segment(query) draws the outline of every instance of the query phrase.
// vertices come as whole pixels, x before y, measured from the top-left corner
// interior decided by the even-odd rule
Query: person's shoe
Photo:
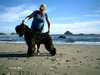
[[[37,51],[37,55],[40,55],[40,51],[38,49]]]

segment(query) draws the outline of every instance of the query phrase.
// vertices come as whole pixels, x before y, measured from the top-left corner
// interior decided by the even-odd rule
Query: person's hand
[[[24,20],[22,20],[22,24],[24,24]]]
[[[48,30],[49,35],[50,34],[50,30]]]
[[[51,32],[49,31],[45,32],[48,34]]]

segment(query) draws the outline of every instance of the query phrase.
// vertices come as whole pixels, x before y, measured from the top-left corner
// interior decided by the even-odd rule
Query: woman
[[[32,18],[33,16],[34,18],[32,22],[31,29],[38,32],[42,32],[43,31],[45,19],[46,19],[48,26],[48,33],[50,33],[50,19],[49,19],[47,14],[45,13],[46,7],[46,5],[45,4],[41,4],[39,10],[34,11],[34,12],[25,18],[22,22],[23,23]],[[38,56],[40,54],[39,47],[40,49],[40,44],[37,44],[37,52]]]

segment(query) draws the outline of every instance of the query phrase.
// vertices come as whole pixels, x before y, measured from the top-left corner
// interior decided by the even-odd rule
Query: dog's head
[[[18,25],[15,27],[15,29],[17,34],[21,37],[25,34],[26,29],[26,25],[22,24]]]

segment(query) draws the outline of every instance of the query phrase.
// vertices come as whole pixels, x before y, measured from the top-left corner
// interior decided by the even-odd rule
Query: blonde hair
[[[46,10],[46,5],[45,4],[41,4],[40,7],[40,9],[45,10]]]

